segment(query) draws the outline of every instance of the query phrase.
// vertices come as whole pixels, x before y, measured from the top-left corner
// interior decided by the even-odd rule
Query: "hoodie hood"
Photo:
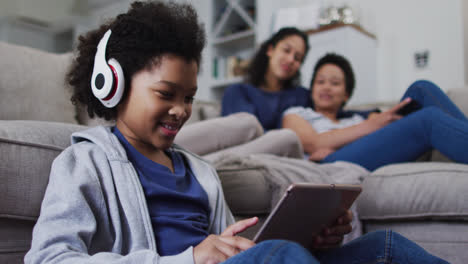
[[[114,159],[120,159],[127,160],[126,151],[120,143],[117,137],[111,131],[112,127],[97,126],[86,130],[76,132],[72,134],[71,139],[71,144],[77,144],[83,142],[88,142],[93,143],[105,152],[109,158]]]

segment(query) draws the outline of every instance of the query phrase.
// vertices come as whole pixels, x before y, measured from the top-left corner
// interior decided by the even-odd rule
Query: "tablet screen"
[[[310,246],[313,241],[314,236],[321,232],[322,229],[330,225],[350,207],[362,190],[360,185],[320,184],[301,183],[299,184],[292,184],[286,191],[254,238],[255,242],[272,239],[282,239],[294,241],[299,243],[306,247]]]

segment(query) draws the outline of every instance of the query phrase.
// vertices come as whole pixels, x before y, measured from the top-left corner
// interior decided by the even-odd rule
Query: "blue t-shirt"
[[[208,196],[195,177],[188,164],[181,154],[170,150],[166,152],[171,158],[174,169],[174,174],[168,168],[149,159],[140,153],[130,144],[115,126],[113,132],[118,138],[126,150],[129,159],[137,170],[145,195],[159,254],[162,256],[173,255],[180,253],[191,246],[195,246],[208,236],[209,217],[210,211]]]
[[[282,121],[282,113],[287,109],[294,106],[298,106],[309,107],[311,102],[309,90],[299,86],[286,89],[276,92],[270,92],[264,91],[250,84],[240,83],[227,87],[224,93],[222,104],[222,115],[225,116],[239,112],[247,112],[255,115],[263,127],[265,131],[280,128]]]

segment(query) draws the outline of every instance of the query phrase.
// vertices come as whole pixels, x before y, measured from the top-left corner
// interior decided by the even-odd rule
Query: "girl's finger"
[[[351,210],[346,210],[346,212],[338,218],[338,224],[346,224],[351,222],[353,218],[353,215]]]
[[[219,242],[215,244],[216,249],[221,253],[226,256],[226,259],[240,253],[240,250],[236,247],[235,247],[228,243],[224,243],[220,236],[219,238],[220,238]]]
[[[224,232],[220,235],[223,236],[234,236],[239,233],[254,225],[258,222],[258,217],[253,217],[251,218],[245,219],[237,222],[233,224],[226,228]]]
[[[316,247],[321,248],[335,247],[343,241],[343,236],[325,236],[327,237],[323,237],[319,244],[316,244]]]
[[[246,238],[238,236],[220,236],[219,239],[225,243],[242,251],[246,250],[254,246],[255,244],[254,242]]]
[[[390,109],[388,111],[395,114],[396,113],[405,106],[410,103],[412,99],[408,97],[406,98]]]
[[[350,223],[343,225],[339,225],[332,227],[328,228],[328,232],[325,235],[329,236],[338,235],[342,236],[351,232],[352,231],[352,227]]]

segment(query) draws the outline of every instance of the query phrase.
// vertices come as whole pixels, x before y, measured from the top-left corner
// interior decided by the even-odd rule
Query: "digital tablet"
[[[349,209],[362,190],[361,185],[329,184],[320,184],[298,183],[290,185],[283,196],[272,211],[262,226],[254,237],[254,242],[258,243],[264,240],[275,239],[283,239],[297,242],[306,247],[312,246],[314,236],[320,233],[323,228],[332,225],[337,218]]]

